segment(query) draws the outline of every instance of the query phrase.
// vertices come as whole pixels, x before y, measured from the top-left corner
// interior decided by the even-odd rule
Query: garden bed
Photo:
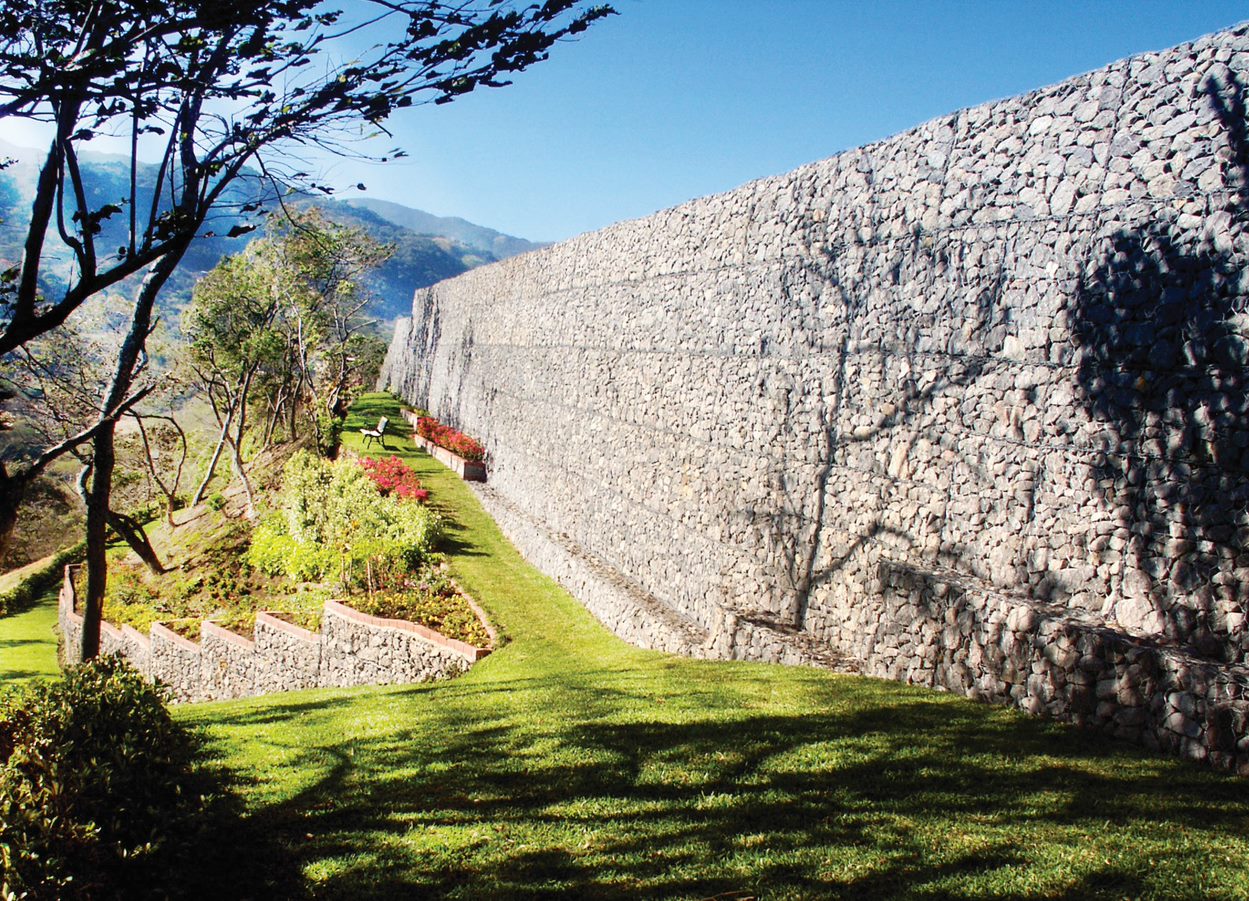
[[[244,697],[307,688],[419,682],[459,675],[492,651],[496,635],[480,607],[448,580],[449,595],[434,603],[379,602],[374,609],[387,610],[392,606],[437,622],[444,629],[469,639],[465,641],[411,619],[382,616],[358,609],[360,598],[351,606],[332,600],[325,601],[316,631],[291,622],[290,612],[254,611],[252,631],[247,636],[207,620],[155,621],[144,631],[109,618],[102,626],[100,653],[123,656],[140,672],[165,684],[175,702],[193,702]],[[78,599],[84,567],[68,566],[66,571],[57,615],[67,656],[80,644],[83,619]]]
[[[254,526],[234,520],[213,527],[213,545],[188,562],[189,570],[155,573],[138,566],[112,563],[104,606],[103,650],[126,654],[146,673],[169,684],[178,700],[214,699],[315,685],[351,685],[419,681],[456,674],[490,651],[495,635],[480,609],[454,584],[436,547],[443,531],[442,516],[428,505],[430,493],[401,458],[347,458],[331,462],[300,452],[286,461],[280,490],[268,499],[273,509]],[[85,587],[85,569],[68,569],[61,616],[69,656],[77,654],[82,618],[75,606]],[[284,667],[297,674],[287,679]]]

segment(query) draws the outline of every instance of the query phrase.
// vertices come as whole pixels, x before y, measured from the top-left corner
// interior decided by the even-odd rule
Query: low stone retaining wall
[[[1074,615],[1070,609],[1007,594],[955,574],[921,569],[886,559],[879,564],[879,580],[870,602],[878,606],[859,627],[845,629],[838,644],[862,661],[864,673],[962,693],[969,697],[1012,704],[1025,710],[1108,732],[1119,738],[1249,775],[1249,667],[1216,663],[1115,629],[1095,615]]]
[[[121,655],[146,676],[167,686],[174,703],[230,699],[308,688],[412,683],[447,678],[462,673],[491,651],[451,639],[418,624],[367,615],[332,601],[326,603],[320,633],[309,632],[270,613],[258,612],[252,640],[209,622],[202,623],[199,643],[157,623],[146,636],[128,625],[118,628],[106,622],[101,625],[101,653]],[[57,616],[62,634],[61,665],[76,663],[84,619],[78,611],[71,567],[66,567]],[[496,635],[478,604],[467,599],[494,641]]]

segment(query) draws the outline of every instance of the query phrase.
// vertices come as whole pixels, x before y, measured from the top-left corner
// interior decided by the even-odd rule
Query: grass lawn
[[[30,608],[0,619],[0,686],[19,680],[35,677],[50,677],[59,674],[56,637],[53,630],[57,622],[57,602],[60,583],[42,597]]]
[[[204,728],[217,759],[240,778],[248,822],[223,849],[232,864],[216,873],[222,896],[381,898],[916,898],[1249,898],[1249,780],[1238,780],[1019,714],[889,682],[769,665],[689,661],[635,649],[612,637],[558,586],[529,567],[502,537],[465,485],[411,443],[390,437],[454,521],[450,554],[457,579],[488,609],[510,641],[460,680],[425,686],[307,692],[179,709],[181,719]],[[400,423],[395,401],[370,395],[356,409],[346,444],[359,450],[358,429],[385,415]]]

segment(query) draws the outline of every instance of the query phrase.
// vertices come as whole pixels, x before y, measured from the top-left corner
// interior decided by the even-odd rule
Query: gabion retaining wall
[[[203,623],[198,644],[157,623],[147,637],[128,625],[120,628],[102,622],[100,653],[121,655],[143,674],[166,685],[174,702],[194,702],[245,697],[306,688],[415,683],[456,676],[489,653],[414,623],[371,616],[332,601],[326,604],[320,633],[310,632],[265,612],[257,613],[253,641],[210,622]],[[72,572],[77,567],[67,567],[59,601],[62,666],[74,661],[81,643],[82,615],[77,611]],[[493,638],[494,632],[479,607],[469,601]]]
[[[939,584],[971,584],[1001,617],[1025,600],[1063,613],[1083,635],[1105,631],[1219,668],[1236,685],[1249,658],[1249,396],[1245,386],[1249,344],[1249,126],[1249,35],[1244,25],[1162,53],[1146,54],[1023,96],[964,110],[877,144],[477,270],[416,293],[412,317],[398,322],[381,383],[485,443],[493,493],[521,514],[508,528],[520,545],[551,533],[681,620],[656,646],[690,644],[721,656],[737,656],[741,632],[766,628],[812,641],[872,672],[928,674],[948,657],[972,652],[971,636],[942,629],[932,644],[888,647],[864,639],[882,628],[907,631],[915,605],[889,602],[884,588],[898,565]],[[1190,723],[1161,717],[1161,731],[1212,747]],[[761,659],[781,659],[785,651],[755,641]]]

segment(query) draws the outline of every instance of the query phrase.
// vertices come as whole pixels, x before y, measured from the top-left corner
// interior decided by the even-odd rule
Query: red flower
[[[483,460],[485,456],[485,449],[480,443],[461,432],[437,421],[432,417],[421,417],[417,424],[417,434],[437,445],[453,452],[465,459],[474,462]]]
[[[414,500],[422,503],[428,500],[429,494],[428,490],[422,488],[415,472],[396,455],[386,459],[361,458],[360,464],[366,473],[384,495],[395,494],[398,498]]]

